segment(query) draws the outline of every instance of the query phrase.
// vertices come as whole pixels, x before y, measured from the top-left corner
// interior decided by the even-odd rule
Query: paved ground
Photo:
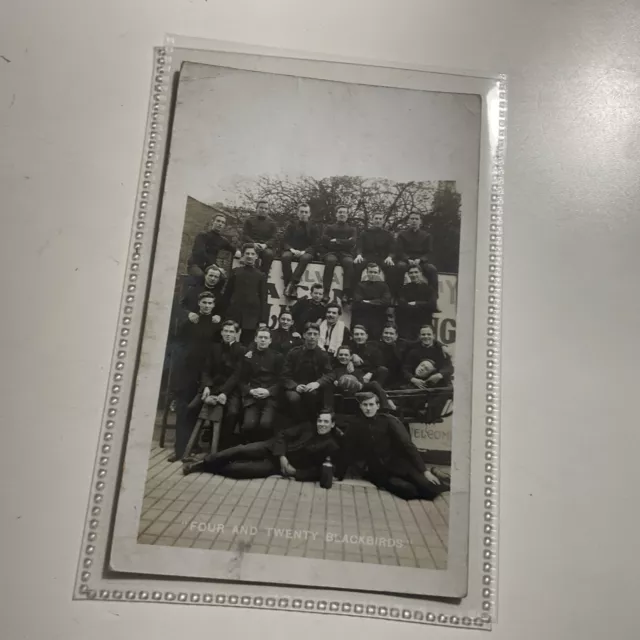
[[[312,483],[301,483],[278,477],[256,480],[235,480],[204,474],[181,475],[181,464],[166,462],[172,447],[162,449],[154,444],[151,454],[138,539],[140,543],[223,550],[227,550],[243,543],[252,545],[247,552],[339,560],[401,566],[446,569],[447,555],[449,494],[445,493],[434,501],[403,501],[364,482],[353,480],[335,484],[327,491]]]

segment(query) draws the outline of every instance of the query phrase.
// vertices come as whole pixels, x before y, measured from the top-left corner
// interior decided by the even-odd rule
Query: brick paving
[[[139,543],[221,550],[241,548],[247,553],[260,553],[445,570],[447,561],[449,493],[442,494],[434,501],[404,501],[363,481],[349,480],[334,484],[328,491],[313,483],[302,483],[275,476],[264,479],[236,480],[205,474],[182,475],[180,463],[168,463],[171,447],[163,449],[154,443],[150,456],[138,538]]]

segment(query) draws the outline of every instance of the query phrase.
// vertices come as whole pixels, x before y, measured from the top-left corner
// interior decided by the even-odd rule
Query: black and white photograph
[[[120,495],[111,565],[114,569],[253,581],[459,597],[466,594],[469,480],[471,359],[475,228],[477,215],[482,103],[479,95],[393,88],[187,63],[182,66],[176,84],[170,142],[122,490]],[[460,317],[461,289],[466,295],[467,322]]]

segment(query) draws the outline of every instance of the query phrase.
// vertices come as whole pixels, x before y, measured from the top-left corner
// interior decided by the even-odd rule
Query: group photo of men
[[[410,437],[406,416],[425,422],[438,422],[453,396],[454,367],[449,349],[436,338],[433,315],[438,313],[439,275],[437,240],[425,226],[426,211],[408,208],[390,230],[389,217],[378,211],[368,213],[363,226],[361,213],[346,203],[337,203],[318,220],[311,201],[297,202],[284,224],[271,214],[272,197],[256,200],[254,211],[237,223],[237,217],[223,211],[214,212],[204,226],[192,233],[184,249],[185,269],[177,284],[167,356],[165,400],[175,414],[175,441],[169,462],[182,464],[182,474],[207,473],[237,479],[263,478],[276,475],[302,482],[319,482],[328,489],[333,481],[355,476],[405,500],[431,500],[449,489],[450,476],[442,467],[428,466]],[[270,303],[270,276],[275,260],[281,264],[283,303],[274,316]],[[313,263],[322,265],[322,280],[306,287],[305,273]],[[341,288],[332,287],[337,266],[342,269]],[[193,432],[206,416],[211,418],[202,434]],[[225,233],[234,221],[236,234]]]

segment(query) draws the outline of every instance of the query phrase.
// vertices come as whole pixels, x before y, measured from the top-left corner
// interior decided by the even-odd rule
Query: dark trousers
[[[267,248],[263,250],[257,250],[258,255],[260,260],[260,266],[259,264],[260,271],[268,277],[270,270],[274,257],[274,252],[271,248]]]
[[[271,452],[267,442],[262,441],[249,444],[236,446],[206,457],[203,462],[203,470],[207,472],[237,479],[263,478],[280,472],[279,460]]]
[[[301,394],[294,390],[286,390],[285,395],[290,408],[292,419],[300,421],[311,420],[315,421],[318,414],[322,409],[327,409],[332,410],[334,402],[333,386],[328,384],[315,391]]]
[[[242,410],[242,401],[240,396],[236,393],[232,393],[227,398],[223,417],[221,422],[220,433],[220,437],[218,447],[220,451],[225,450],[238,444],[239,438],[235,433],[235,429],[240,417]]]
[[[241,330],[240,341],[241,343],[248,346],[254,342],[257,329],[250,329],[244,328]]]
[[[291,266],[293,259],[293,254],[289,251],[282,252],[281,260],[284,283],[287,287],[290,283],[294,284],[298,284],[302,277],[307,266],[313,259],[313,254],[305,253],[297,259],[298,263],[293,275]]]
[[[431,482],[425,478],[423,473],[410,467],[407,471],[401,474],[387,474],[383,472],[378,472],[367,477],[367,479],[379,488],[387,491],[405,500],[419,499],[432,500],[442,493],[449,490],[449,484],[444,482],[438,485]]]
[[[174,453],[178,461],[184,456],[185,450],[199,414],[200,406],[193,408],[189,408],[189,404],[197,392],[197,385],[191,394],[189,389],[179,393],[176,398],[176,414]]]
[[[439,291],[438,272],[435,266],[425,261],[420,261],[420,267],[425,279],[429,285],[436,293],[436,300]],[[398,261],[396,267],[398,274],[398,287],[402,286],[405,275],[409,267],[408,263],[404,261]]]
[[[268,398],[264,400],[256,400],[250,405],[245,407],[243,421],[241,429],[243,438],[249,441],[255,441],[264,437],[269,437],[273,430],[273,423],[275,416],[277,404],[275,398]]]
[[[384,327],[388,320],[387,315],[387,311],[388,307],[360,302],[354,302],[352,306],[352,328],[358,324],[365,326],[369,335],[369,339],[375,341],[379,340],[382,334]]]
[[[350,297],[352,293],[354,271],[353,256],[341,253],[329,253],[324,256],[323,261],[325,266],[323,276],[323,286],[325,295],[329,294],[331,287],[335,268],[339,263],[343,269],[343,295]]]

